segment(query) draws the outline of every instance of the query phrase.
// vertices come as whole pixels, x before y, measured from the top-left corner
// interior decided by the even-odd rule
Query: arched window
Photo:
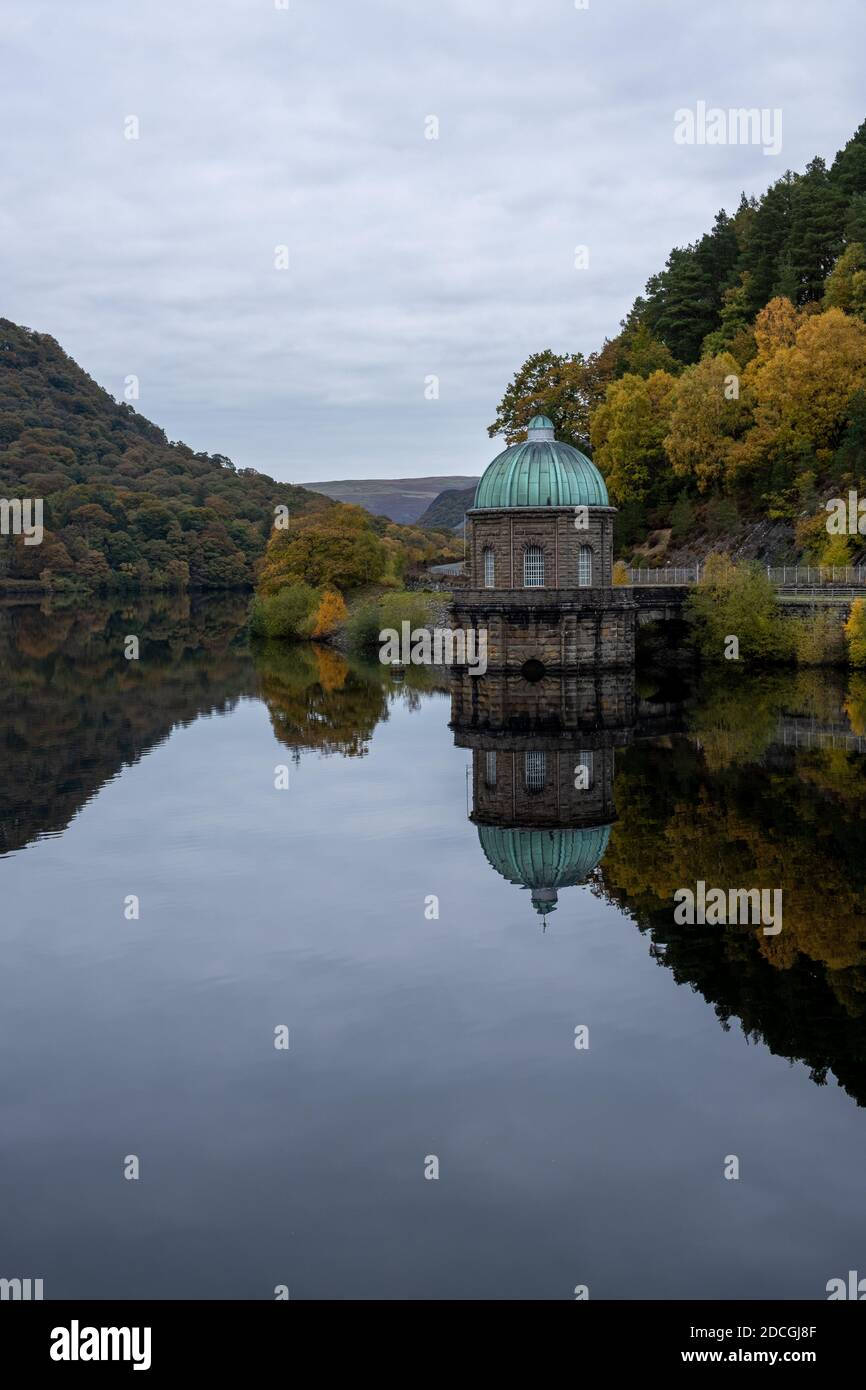
[[[484,586],[492,589],[495,585],[495,561],[494,550],[490,547],[485,547],[483,554],[484,580]]]
[[[592,587],[592,550],[590,546],[586,545],[582,545],[579,550],[578,561],[578,585],[581,587]]]
[[[530,545],[525,549],[523,566],[524,574],[524,587],[544,587],[544,556],[542,548],[536,545]]]
[[[594,768],[593,749],[580,749],[579,758],[576,768],[575,789],[587,790],[592,788],[594,783]]]
[[[525,752],[524,777],[525,787],[528,792],[537,792],[543,790],[545,779],[545,752],[532,750]]]

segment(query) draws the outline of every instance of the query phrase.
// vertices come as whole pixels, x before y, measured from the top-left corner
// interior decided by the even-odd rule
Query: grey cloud
[[[593,0],[584,12],[561,0],[453,0],[410,6],[396,0],[292,0],[288,13],[240,0],[119,6],[108,0],[78,0],[74,6],[6,0],[0,112],[3,314],[55,336],[114,395],[130,371],[141,377],[140,409],[175,437],[287,478],[478,471],[493,452],[485,433],[503,387],[527,353],[544,346],[590,351],[609,335],[668,251],[705,231],[717,210],[820,152],[830,157],[861,121],[859,61],[866,21],[856,0],[696,6],[681,0]],[[697,102],[782,107],[785,145],[777,160],[752,147],[686,148],[673,144],[673,112]],[[124,141],[121,122],[131,112],[141,119],[141,140]],[[441,399],[424,402],[423,381],[430,372],[441,377]],[[291,270],[273,270],[274,245],[290,246]],[[590,246],[590,270],[573,270],[575,244]],[[439,141],[424,140],[424,118],[434,113],[441,122]]]

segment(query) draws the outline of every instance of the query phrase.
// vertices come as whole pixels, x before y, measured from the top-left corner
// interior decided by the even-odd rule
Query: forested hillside
[[[462,524],[466,510],[472,506],[477,485],[477,479],[469,488],[447,489],[440,493],[418,520],[418,526],[454,529]]]
[[[23,537],[0,539],[0,582],[4,587],[49,586],[60,591],[71,586],[117,590],[239,587],[250,584],[274,522],[274,507],[283,503],[294,514],[324,511],[333,505],[327,499],[246,468],[238,469],[226,456],[197,453],[183,443],[170,443],[162,430],[125,404],[118,404],[70,358],[53,338],[0,319],[0,496],[43,499],[45,536],[41,545],[23,545]]]
[[[824,501],[860,484],[866,459],[866,121],[829,166],[818,157],[801,173],[787,172],[759,198],[742,196],[733,215],[720,211],[711,230],[694,243],[671,251],[664,269],[652,276],[613,338],[592,354],[537,352],[524,363],[507,388],[489,431],[512,442],[523,437],[527,419],[540,410],[553,418],[559,436],[592,453],[619,508],[619,552],[626,553],[653,528],[673,527],[674,537],[735,528],[758,517],[788,522],[800,553],[827,563],[847,563],[857,548],[857,538],[827,536]]]

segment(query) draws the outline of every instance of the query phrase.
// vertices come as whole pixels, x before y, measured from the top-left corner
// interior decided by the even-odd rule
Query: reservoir
[[[573,1299],[579,1285],[594,1299],[825,1299],[827,1282],[866,1268],[866,818],[866,684],[862,677],[805,671],[694,683],[648,673],[610,678],[601,692],[551,688],[547,706],[516,684],[453,691],[446,673],[412,666],[402,678],[313,645],[249,647],[243,599],[155,599],[77,611],[14,603],[0,611],[0,903],[0,1176],[0,1277],[42,1278],[45,1298],[266,1299],[283,1285],[292,1299]],[[674,922],[674,892],[701,883],[784,890],[784,930]],[[126,635],[140,636],[139,661],[124,659]]]

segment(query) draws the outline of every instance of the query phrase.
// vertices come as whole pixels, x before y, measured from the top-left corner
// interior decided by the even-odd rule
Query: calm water
[[[647,679],[603,691],[485,685],[472,703],[426,672],[402,684],[313,648],[250,653],[240,603],[217,601],[49,616],[24,605],[1,614],[0,792],[0,1179],[0,1276],[43,1277],[46,1297],[270,1298],[279,1283],[295,1298],[568,1298],[584,1283],[593,1298],[824,1298],[827,1279],[866,1267],[866,918],[864,914],[866,685],[793,675],[704,689],[688,699]],[[784,888],[784,931],[772,940],[749,928],[673,927],[672,892],[696,883]],[[575,749],[592,752],[593,787],[582,804],[570,794]],[[141,661],[123,659],[125,633],[141,634]],[[139,1157],[140,1180],[123,1179],[126,1155]],[[740,1180],[724,1179],[726,1155],[739,1157]],[[290,1028],[288,1052],[273,1047],[278,1025]],[[138,895],[140,919],[126,920],[124,902]],[[288,766],[289,790],[274,788],[277,766]],[[428,1155],[439,1159],[439,1181],[424,1178]],[[577,1026],[589,1027],[589,1049],[574,1048]]]

